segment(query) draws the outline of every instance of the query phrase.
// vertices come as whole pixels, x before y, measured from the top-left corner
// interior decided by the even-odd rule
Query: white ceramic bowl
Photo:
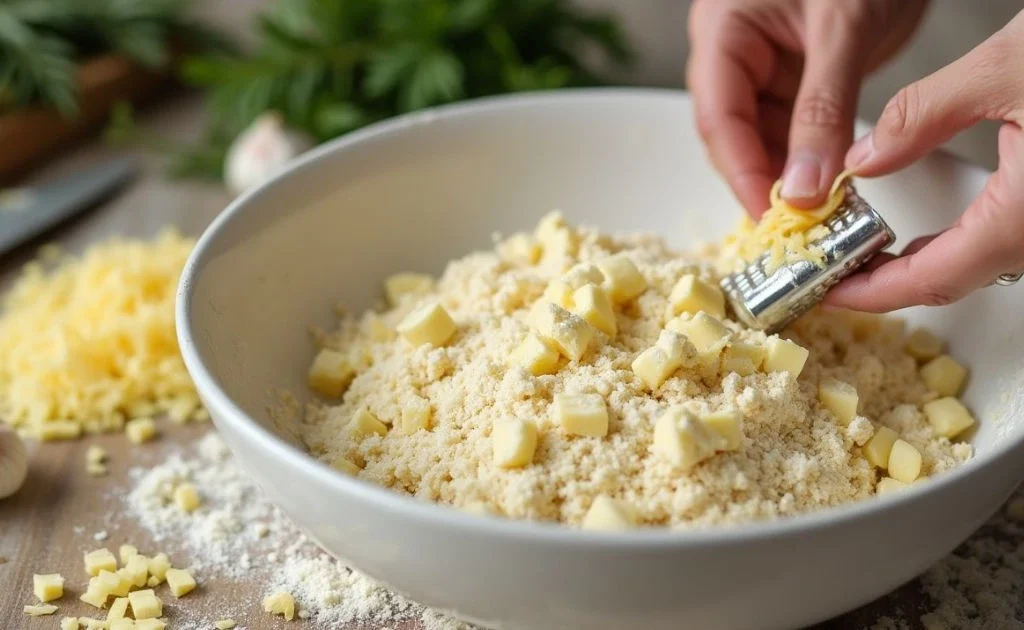
[[[722,236],[740,216],[737,205],[711,169],[694,129],[690,100],[682,93],[644,90],[596,90],[499,98],[463,104],[388,121],[330,143],[299,160],[288,172],[234,202],[203,235],[185,270],[179,293],[177,323],[183,357],[220,432],[271,499],[330,553],[412,598],[491,627],[523,629],[772,629],[806,625],[852,609],[906,582],[953,549],[992,514],[1024,476],[1024,403],[1019,378],[1024,358],[1024,287],[985,289],[957,306],[906,313],[952,340],[952,351],[972,368],[966,399],[980,420],[973,462],[903,493],[787,520],[699,532],[642,531],[628,534],[591,534],[553,525],[480,518],[411,499],[336,473],[303,452],[286,426],[277,426],[268,412],[276,387],[304,392],[304,375],[313,355],[308,325],[333,325],[332,306],[340,300],[353,309],[370,305],[387,273],[410,269],[440,272],[448,259],[490,245],[492,232],[523,230],[555,206],[571,219],[611,230],[658,231],[677,247]],[[886,215],[903,241],[949,223],[982,187],[986,172],[938,154],[892,178],[862,183],[861,191]]]

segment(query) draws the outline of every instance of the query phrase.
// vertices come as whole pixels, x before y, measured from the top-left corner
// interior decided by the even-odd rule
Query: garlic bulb
[[[12,431],[0,425],[0,500],[15,493],[22,485],[27,475],[28,469],[28,457],[26,449],[20,437]]]
[[[286,127],[281,116],[273,111],[262,115],[235,139],[228,151],[225,162],[225,182],[233,193],[238,194],[265,181],[277,173],[288,161],[311,148],[314,144],[310,138]]]

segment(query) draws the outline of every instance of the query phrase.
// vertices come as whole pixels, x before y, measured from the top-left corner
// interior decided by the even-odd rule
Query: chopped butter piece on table
[[[295,617],[295,601],[293,597],[290,593],[284,591],[280,591],[273,594],[266,596],[263,601],[263,607],[264,611],[275,615],[279,615],[283,616],[285,620],[290,621]]]
[[[945,397],[926,403],[923,407],[923,411],[928,421],[936,433],[941,436],[952,439],[971,427],[975,421],[973,417],[964,405],[954,397]]]
[[[880,426],[863,448],[863,452],[866,458],[873,466],[884,469],[888,467],[889,459],[893,445],[899,438],[898,434],[892,429],[885,426]]]
[[[723,438],[703,424],[697,417],[682,407],[672,407],[664,412],[655,423],[653,440],[651,450],[674,466],[686,470],[714,455],[716,451],[723,443]]]
[[[165,578],[166,572],[171,566],[168,556],[164,553],[158,553],[148,560],[148,570],[151,576],[155,577],[162,582]]]
[[[360,407],[355,413],[348,425],[349,433],[354,436],[365,436],[374,433],[384,437],[387,433],[387,426],[364,407]]]
[[[60,622],[60,630],[78,630],[79,626],[79,621],[77,617],[63,617]]]
[[[831,412],[841,426],[848,426],[856,415],[859,399],[858,392],[854,386],[833,378],[826,378],[821,380],[818,387],[818,398],[822,405]]]
[[[195,580],[189,571],[182,569],[171,568],[166,571],[165,579],[171,592],[174,596],[179,598],[189,593],[196,588],[197,584]]]
[[[563,355],[572,360],[578,361],[585,353],[595,333],[594,328],[582,318],[553,303],[544,303],[533,310],[533,323],[539,336],[545,341],[551,344]]]
[[[236,622],[231,619],[222,619],[215,621],[214,625],[217,630],[231,630],[236,627]]]
[[[84,563],[86,572],[91,576],[96,576],[103,570],[113,572],[117,570],[117,560],[111,551],[105,548],[101,548],[84,554]]]
[[[518,419],[498,419],[493,423],[491,439],[492,443],[493,459],[495,465],[504,468],[515,468],[524,466],[531,463],[537,446],[538,434],[536,425],[531,422]]]
[[[696,275],[686,274],[680,278],[671,291],[669,297],[669,309],[668,313],[670,317],[685,313],[695,314],[702,311],[720,319],[725,317],[725,300],[724,295],[718,287],[700,280]]]
[[[108,597],[110,593],[97,584],[92,583],[97,578],[92,578],[86,591],[78,598],[82,601],[91,605],[96,608],[104,609]]]
[[[599,495],[594,500],[584,518],[582,524],[582,528],[587,530],[612,532],[619,531],[627,531],[636,527],[636,515],[634,509],[625,502],[603,495]]]
[[[597,263],[598,268],[604,277],[604,287],[612,301],[617,304],[628,302],[646,291],[648,287],[647,281],[629,256],[623,253],[619,253],[605,258]]]
[[[123,569],[124,573],[132,582],[135,587],[145,587],[148,577],[149,559],[145,556],[138,554],[129,558],[127,563]]]
[[[119,548],[119,556],[122,565],[127,565],[130,558],[139,554],[138,550],[135,546],[128,544],[122,544]]]
[[[109,625],[107,626],[108,630],[136,630],[136,621],[129,618],[120,618],[118,619],[108,620]]]
[[[35,596],[43,603],[61,598],[64,592],[64,578],[59,574],[56,573],[52,574],[33,574],[33,591]]]
[[[44,616],[53,614],[58,610],[57,606],[50,604],[43,604],[39,605],[25,605],[23,610],[26,615],[33,616]]]
[[[138,620],[161,617],[163,612],[162,601],[157,597],[152,589],[145,589],[132,592],[128,594],[128,597],[133,616]]]
[[[385,279],[385,293],[388,303],[392,307],[397,306],[410,297],[418,297],[430,292],[434,286],[434,279],[431,275],[416,273],[397,273]]]
[[[194,485],[190,483],[184,483],[177,486],[174,491],[174,499],[176,504],[183,512],[190,513],[194,511],[200,507],[202,502],[198,491]]]
[[[766,346],[766,354],[764,362],[764,369],[768,372],[778,372],[785,371],[791,373],[795,379],[802,371],[810,351],[791,341],[775,336],[768,338]]]
[[[912,356],[920,361],[928,361],[942,354],[946,343],[941,339],[926,329],[920,328],[913,331],[907,338],[905,344],[905,350]]]
[[[743,417],[739,410],[733,409],[726,409],[702,415],[698,418],[706,427],[715,433],[721,438],[721,442],[716,450],[732,451],[739,450],[743,440],[742,423]]]
[[[559,352],[550,346],[537,335],[532,333],[511,353],[510,359],[512,363],[525,369],[535,376],[539,376],[556,372],[559,356]]]
[[[442,346],[447,343],[456,332],[457,326],[445,308],[436,302],[432,302],[423,305],[409,313],[398,325],[396,330],[401,335],[413,346],[429,345],[437,347]]]
[[[132,586],[132,582],[128,576],[121,574],[119,569],[119,572],[102,571],[95,577],[90,580],[90,589],[94,582],[97,586],[99,592],[104,592],[109,595],[120,596],[126,596]]]
[[[345,354],[331,349],[322,349],[316,356],[307,376],[308,384],[313,391],[324,396],[334,398],[340,397],[348,387],[355,375],[356,371],[354,365]]]
[[[929,388],[941,396],[955,396],[959,394],[967,377],[967,370],[950,356],[942,355],[933,359],[920,368],[919,374]]]
[[[121,619],[127,616],[129,601],[128,597],[118,597],[113,601],[105,619],[110,620]]]
[[[125,426],[125,432],[129,440],[135,444],[139,444],[147,442],[153,439],[157,434],[156,426],[153,418],[144,417],[132,419],[128,421]]]
[[[47,420],[37,427],[36,433],[38,438],[43,441],[53,441],[75,439],[81,435],[82,429],[82,425],[70,421],[56,420]]]
[[[164,630],[166,627],[166,622],[161,619],[150,618],[148,619],[135,620],[133,630]]]
[[[552,416],[555,423],[562,428],[565,433],[573,435],[596,437],[605,437],[608,432],[609,419],[606,405],[604,399],[598,394],[563,394],[555,394],[552,409]]]
[[[922,463],[922,457],[917,448],[902,439],[897,439],[892,446],[887,465],[889,476],[904,483],[910,483],[917,479],[920,474]]]
[[[587,284],[577,289],[573,292],[574,308],[576,313],[594,327],[609,336],[614,337],[617,332],[617,324],[611,300],[603,288],[595,284]]]

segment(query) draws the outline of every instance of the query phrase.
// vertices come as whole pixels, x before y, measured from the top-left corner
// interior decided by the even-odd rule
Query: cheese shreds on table
[[[0,314],[0,417],[24,434],[46,439],[69,439],[84,434],[122,430],[127,419],[166,412],[182,420],[199,409],[199,400],[179,354],[174,325],[174,300],[178,279],[195,241],[168,229],[151,240],[116,239],[90,247],[81,257],[48,255],[27,265],[11,290],[3,298]]]
[[[744,216],[737,230],[723,240],[720,263],[724,270],[732,271],[754,260],[767,252],[766,270],[769,274],[785,263],[807,260],[819,265],[823,263],[823,252],[812,243],[827,234],[827,229],[822,225],[841,205],[845,197],[845,183],[852,176],[852,171],[844,171],[835,179],[826,202],[820,207],[806,210],[793,207],[780,197],[781,179],[775,183],[770,194],[770,206],[756,225],[748,216]]]

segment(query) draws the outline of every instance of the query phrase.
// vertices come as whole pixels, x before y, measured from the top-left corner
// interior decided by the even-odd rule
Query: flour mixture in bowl
[[[478,512],[615,530],[641,526],[706,526],[773,518],[833,506],[902,488],[971,458],[971,445],[956,441],[975,421],[957,399],[967,372],[943,352],[943,343],[923,330],[907,335],[899,319],[840,312],[813,312],[779,336],[748,329],[730,319],[719,289],[714,250],[688,254],[671,251],[656,236],[610,235],[570,225],[553,213],[531,234],[518,234],[497,243],[496,249],[452,261],[439,279],[408,272],[385,281],[386,308],[343,317],[337,332],[316,334],[321,349],[309,373],[310,386],[322,396],[306,410],[300,432],[311,453],[343,472],[410,495]]]

